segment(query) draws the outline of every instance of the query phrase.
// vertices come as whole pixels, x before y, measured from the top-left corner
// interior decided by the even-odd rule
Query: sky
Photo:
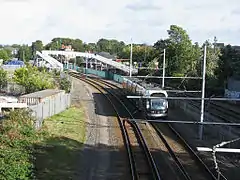
[[[101,38],[122,40],[128,44],[131,40],[135,43],[141,43],[152,44],[158,40],[167,37],[167,31],[172,24],[183,27],[188,33],[193,42],[203,43],[207,39],[213,42],[214,36],[216,36],[219,42],[229,43],[235,45],[240,45],[240,0],[202,0],[198,1],[194,0],[104,0],[0,0],[0,20],[1,24],[0,28],[0,44],[29,44],[38,39],[42,40],[44,44],[48,43],[55,37],[62,37],[77,38],[81,39],[85,42],[95,42]]]

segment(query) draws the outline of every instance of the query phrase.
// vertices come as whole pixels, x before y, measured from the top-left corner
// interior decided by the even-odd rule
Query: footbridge
[[[38,56],[48,63],[51,67],[51,68],[56,69],[58,69],[62,71],[63,69],[63,64],[59,62],[59,61],[52,57],[47,54],[44,54],[38,51],[36,53],[37,57]]]
[[[58,55],[74,57],[83,57],[87,59],[94,59],[99,62],[120,70],[129,73],[130,71],[130,67],[118,62],[114,61],[111,59],[106,58],[97,54],[81,52],[67,51],[54,51],[46,50],[42,51],[42,57],[44,57],[48,59],[45,60],[50,60],[52,64],[54,62],[53,59],[57,61],[56,59],[55,59],[48,55]],[[138,70],[134,68],[131,69],[133,75],[138,73]],[[53,58],[51,59],[49,57]],[[61,64],[60,61],[59,63]]]

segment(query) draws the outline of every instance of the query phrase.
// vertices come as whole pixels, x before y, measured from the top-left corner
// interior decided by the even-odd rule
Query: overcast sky
[[[25,43],[30,43],[38,39],[43,40],[44,43],[48,43],[53,37],[62,37],[79,38],[86,42],[95,42],[100,38],[112,38],[129,42],[132,36],[134,42],[152,44],[158,40],[167,37],[167,30],[172,23],[181,26],[187,30],[193,42],[197,41],[201,43],[208,39],[212,40],[215,35],[220,42],[222,42],[240,45],[240,0],[172,0],[0,0],[0,44]]]

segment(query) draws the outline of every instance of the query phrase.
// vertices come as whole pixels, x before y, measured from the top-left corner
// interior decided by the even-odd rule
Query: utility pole
[[[144,62],[146,62],[146,47],[147,45],[145,43],[145,53],[144,58]]]
[[[216,47],[217,39],[215,35],[214,40],[214,54],[216,51]]]
[[[202,94],[201,107],[201,111],[200,122],[202,123],[204,120],[204,104],[205,100],[204,102],[205,92],[205,84],[206,68],[206,59],[207,49],[207,45],[205,45],[204,50],[203,68],[202,81]],[[202,139],[203,129],[203,125],[200,125],[199,134],[200,139]]]
[[[86,55],[85,59],[86,57],[85,61],[86,65],[86,69],[88,69],[88,57]]]
[[[165,68],[166,58],[165,60],[166,54],[165,56],[166,52],[166,49],[164,49],[163,60],[163,69],[162,82],[162,90],[164,88],[165,84]]]
[[[23,49],[22,55],[23,59],[22,59],[25,63],[25,53]]]
[[[132,75],[132,51],[133,47],[132,40],[131,38],[131,42],[130,55],[130,78]]]

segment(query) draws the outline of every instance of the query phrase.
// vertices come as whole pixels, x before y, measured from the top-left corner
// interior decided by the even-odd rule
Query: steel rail
[[[118,121],[121,129],[124,142],[125,146],[127,150],[128,157],[129,163],[132,179],[133,180],[139,179],[136,177],[138,177],[135,163],[133,154],[130,143],[130,139],[127,133],[126,127],[121,119],[116,107],[112,102],[110,99],[99,87],[92,83],[87,81],[82,77],[79,76],[81,75],[77,75],[73,73],[73,74],[70,75],[78,79],[80,79],[85,82],[91,85],[92,86],[104,95],[105,97],[109,102],[112,106],[117,116]]]
[[[144,151],[144,153],[147,159],[147,161],[150,167],[151,172],[152,170],[152,174],[154,177],[154,179],[161,180],[157,167],[154,161],[150,151],[143,136],[139,127],[137,123],[128,121],[127,122],[131,124],[131,125],[134,129],[134,131],[137,135],[140,141],[140,145],[141,145]],[[87,79],[87,80],[82,78],[80,79],[90,84],[94,87],[97,87],[93,84],[97,84],[98,87],[99,86],[114,97],[115,97],[116,100],[121,103],[130,116],[133,117],[131,113],[122,101],[114,94],[105,88],[94,81],[89,79]],[[137,179],[138,177],[136,168],[136,164],[133,169],[133,165],[132,161],[134,161],[134,158],[132,150],[131,151],[131,164],[130,162],[131,169],[131,173],[134,174],[134,178]],[[112,102],[110,98],[105,94],[104,94],[107,98],[111,104],[114,108],[117,114],[119,120],[125,129],[125,133],[127,134],[125,125],[124,121],[122,122],[119,114],[116,107]],[[130,146],[131,148],[129,137],[127,136],[126,138],[128,139],[128,143]],[[88,82],[91,81],[90,83]],[[79,76],[78,74],[77,76]]]
[[[196,153],[192,148],[181,135],[177,132],[175,128],[173,128],[169,123],[168,126],[170,129],[182,143],[185,148],[190,152],[195,159],[205,170],[211,177],[212,179],[217,180],[216,176],[212,173],[212,172],[203,161]],[[171,151],[170,153],[177,162],[177,164],[182,172],[186,179],[191,179],[181,163],[178,159],[174,152],[168,144],[166,139],[162,136],[160,130],[153,124],[155,123],[150,122],[150,123],[160,136],[162,140],[163,137],[164,144],[166,141],[166,147]],[[109,85],[110,83],[112,87],[113,86],[119,89],[121,89],[121,88],[112,83],[107,82],[107,84],[105,85],[111,86]],[[126,98],[126,100],[128,100],[134,107],[134,105],[130,99]],[[102,81],[106,83],[104,80],[100,80]],[[122,91],[121,91],[122,93],[124,92]],[[134,119],[133,117],[132,119]]]
[[[146,142],[145,138],[143,136],[139,126],[136,122],[132,122],[128,121],[133,127],[135,130],[135,132],[139,138],[139,139],[141,143],[142,148],[144,149],[145,155],[147,159],[149,165],[150,165],[153,176],[154,174],[154,179],[156,179],[161,180],[160,173],[159,175],[158,169],[156,165],[149,149]],[[121,103],[121,104],[125,109],[128,113],[131,118],[133,118],[133,116],[132,114],[127,107],[118,96],[117,96],[113,93],[106,89],[105,89],[106,91],[114,97],[115,97],[117,101]]]

